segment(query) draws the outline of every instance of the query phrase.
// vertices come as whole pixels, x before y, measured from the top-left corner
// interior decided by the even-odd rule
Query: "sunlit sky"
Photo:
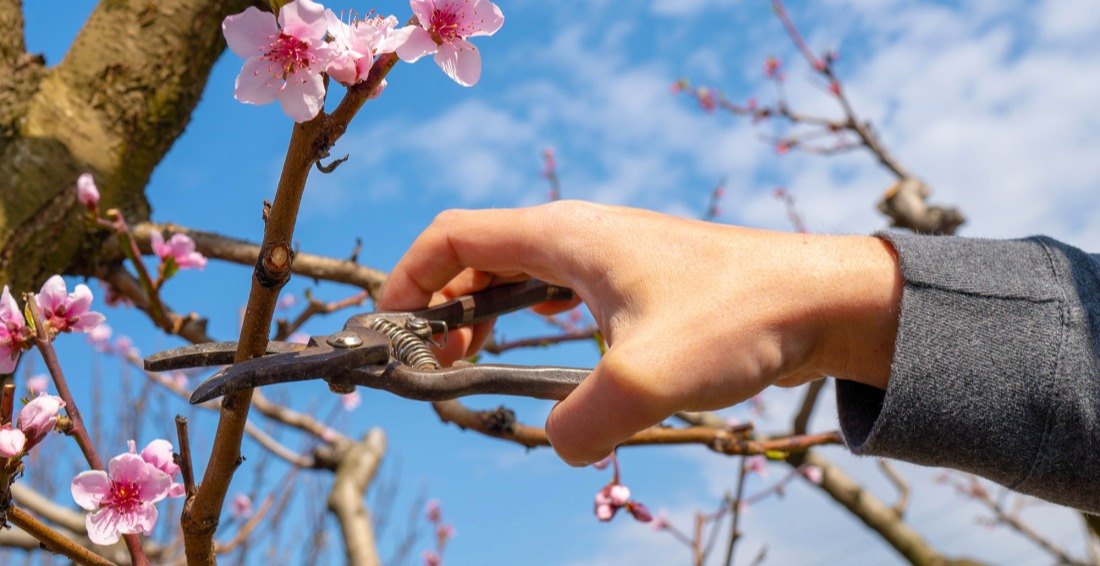
[[[865,152],[827,158],[795,152],[780,157],[761,137],[775,131],[728,115],[703,113],[690,98],[673,96],[668,86],[681,77],[722,89],[734,101],[771,101],[773,90],[762,78],[764,58],[772,54],[784,61],[792,107],[835,117],[839,110],[793,47],[764,1],[541,2],[504,0],[505,26],[493,37],[474,39],[483,55],[483,79],[473,88],[458,87],[428,59],[395,67],[384,95],[366,106],[333,153],[351,158],[332,175],[312,174],[295,236],[303,251],[346,258],[361,238],[360,262],[386,271],[435,214],[448,208],[512,207],[544,203],[548,187],[540,177],[542,148],[556,148],[564,197],[637,206],[698,218],[716,182],[728,182],[718,222],[791,230],[774,187],[789,189],[810,231],[869,234],[887,225],[873,205],[893,179]],[[1100,47],[1100,5],[1072,0],[939,2],[829,0],[790,2],[787,7],[815,51],[838,50],[837,71],[859,114],[872,121],[895,157],[934,188],[933,202],[959,206],[970,219],[960,232],[966,236],[1011,237],[1045,233],[1093,251],[1100,249]],[[669,536],[620,516],[610,526],[595,522],[591,500],[610,473],[565,467],[549,450],[530,451],[440,424],[427,405],[363,390],[363,405],[351,414],[339,411],[333,425],[355,436],[374,426],[385,428],[391,442],[383,477],[400,478],[394,523],[382,536],[383,557],[391,553],[408,507],[420,495],[438,499],[458,534],[444,556],[450,564],[510,563],[560,565],[685,563],[689,550]],[[258,241],[261,200],[272,198],[292,122],[275,106],[251,107],[233,100],[233,83],[242,62],[228,51],[216,66],[187,131],[155,173],[148,189],[154,219]],[[746,512],[739,555],[745,560],[766,546],[769,564],[884,564],[901,560],[813,487],[796,484],[783,500],[768,499]],[[737,462],[698,447],[629,449],[622,452],[624,480],[639,499],[689,530],[692,512],[712,509],[735,482]],[[993,563],[1046,564],[1050,558],[1004,529],[977,526],[980,510],[931,480],[937,471],[900,465],[914,492],[907,517],[916,530],[950,555],[967,554]],[[174,309],[209,316],[212,336],[233,340],[249,285],[250,270],[211,263],[204,273],[184,272],[168,284],[164,297]],[[28,47],[57,63],[94,3],[76,0],[60,11],[51,3],[26,2]],[[96,298],[117,334],[129,334],[146,354],[181,342],[160,335],[137,313],[106,307]],[[1035,505],[1024,514],[1057,541],[1082,554],[1080,522],[1064,510]],[[271,389],[269,396],[325,417],[336,402],[322,384]],[[510,356],[510,362],[590,366],[598,360],[594,346],[583,344]],[[822,450],[889,502],[895,494],[872,461],[854,459],[838,447]],[[273,485],[281,473],[252,469],[253,456],[230,491],[312,489],[302,478],[294,487]],[[799,392],[769,392],[762,430],[783,432]],[[526,423],[541,424],[551,405],[532,401],[469,399],[471,407],[488,408],[507,402]],[[355,290],[296,278],[284,292],[340,300]],[[68,337],[62,351],[77,378],[94,355],[81,339]],[[519,314],[501,325],[509,337],[548,331],[536,316]],[[407,3],[386,1],[371,5],[340,3],[329,7],[394,14],[403,22],[411,12]],[[816,412],[813,430],[835,429],[835,408],[830,398]],[[211,419],[196,415],[196,451],[209,450]],[[777,464],[768,477],[752,479],[746,492],[758,491],[787,473]],[[111,358],[95,357],[109,388],[119,367]],[[143,430],[140,445],[172,428],[166,418]],[[337,316],[314,321],[306,330],[324,335],[340,322]],[[309,529],[314,513],[292,519]],[[730,414],[751,418],[748,409],[734,408]],[[330,90],[330,108],[342,92]]]

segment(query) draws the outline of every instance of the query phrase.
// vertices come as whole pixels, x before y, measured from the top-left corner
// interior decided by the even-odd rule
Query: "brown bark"
[[[81,172],[92,172],[102,195],[101,207],[123,209],[131,220],[144,220],[150,213],[143,191],[154,169],[184,129],[206,83],[211,67],[226,45],[220,30],[220,20],[252,3],[247,0],[177,0],[170,2],[119,0],[99,3],[60,64],[44,69],[41,59],[25,53],[19,0],[0,0],[0,77],[0,171],[0,280],[17,291],[33,289],[51,274],[91,270],[87,264],[96,262],[97,252],[85,238],[75,198],[75,180]]]

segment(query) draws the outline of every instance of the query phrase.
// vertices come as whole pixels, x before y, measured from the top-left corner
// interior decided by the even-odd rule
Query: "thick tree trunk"
[[[122,209],[133,222],[149,217],[149,207],[143,191],[154,169],[184,129],[200,97],[212,65],[225,47],[220,24],[225,15],[242,11],[250,0],[101,0],[63,60],[48,69],[41,58],[25,54],[21,0],[0,0],[0,117],[0,283],[11,285],[13,292],[34,289],[52,273],[88,272],[97,259],[98,246],[85,237],[75,197],[75,181],[80,172],[93,172],[102,196],[101,207]]]

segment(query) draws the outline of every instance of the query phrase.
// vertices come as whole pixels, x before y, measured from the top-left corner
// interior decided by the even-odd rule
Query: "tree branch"
[[[14,524],[41,542],[44,547],[50,552],[59,553],[81,565],[112,566],[112,562],[86,549],[40,521],[16,506],[12,506],[8,513],[8,518]]]
[[[370,515],[365,503],[365,495],[379,467],[386,449],[386,440],[382,429],[374,428],[359,442],[349,445],[340,457],[332,489],[327,500],[328,508],[336,515],[342,531],[347,564],[355,566],[372,566],[381,564],[378,557]]]
[[[686,428],[654,427],[638,432],[620,446],[692,444],[701,444],[718,453],[729,455],[763,454],[770,451],[799,452],[817,445],[842,443],[839,434],[835,432],[814,435],[796,436],[763,440],[746,439],[724,427],[695,426]],[[550,445],[544,429],[520,424],[511,410],[502,407],[491,411],[474,411],[456,401],[434,402],[433,407],[444,422],[454,423],[461,428],[522,445],[531,448]]]
[[[807,465],[817,466],[822,472],[822,480],[818,487],[843,506],[854,516],[874,531],[903,557],[914,565],[939,565],[952,564],[961,566],[981,564],[969,559],[949,559],[941,554],[897,515],[894,510],[880,501],[841,470],[815,451],[804,452],[802,460]]]
[[[195,241],[196,249],[207,257],[254,267],[259,256],[260,246],[254,243],[224,236],[219,234],[197,230],[173,224],[165,224],[145,222],[132,227],[134,235],[143,253],[151,253],[150,234],[154,231],[186,234]],[[350,260],[343,260],[299,252],[294,258],[292,269],[293,273],[319,280],[326,280],[355,286],[366,290],[372,298],[376,298],[386,277],[385,273],[359,264]],[[112,247],[117,246],[117,241],[109,241],[105,245],[110,255]]]
[[[267,218],[265,232],[253,277],[235,364],[264,354],[279,291],[290,277],[293,260],[291,245],[298,212],[307,177],[312,167],[344,133],[350,121],[396,63],[397,56],[392,53],[382,56],[375,62],[366,80],[350,88],[331,116],[321,113],[314,120],[294,126],[278,188]],[[188,563],[201,565],[214,565],[213,537],[232,476],[241,461],[240,448],[253,391],[247,390],[225,397],[209,463],[199,493],[186,505],[182,522]]]

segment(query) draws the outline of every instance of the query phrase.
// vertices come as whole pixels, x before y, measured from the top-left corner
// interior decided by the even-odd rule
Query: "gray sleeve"
[[[1023,493],[1100,514],[1100,258],[1044,237],[1007,241],[887,234],[878,235],[892,243],[899,255],[904,285],[896,346],[888,391],[838,380],[837,395],[841,427],[848,446],[855,454],[881,456],[972,472]]]

